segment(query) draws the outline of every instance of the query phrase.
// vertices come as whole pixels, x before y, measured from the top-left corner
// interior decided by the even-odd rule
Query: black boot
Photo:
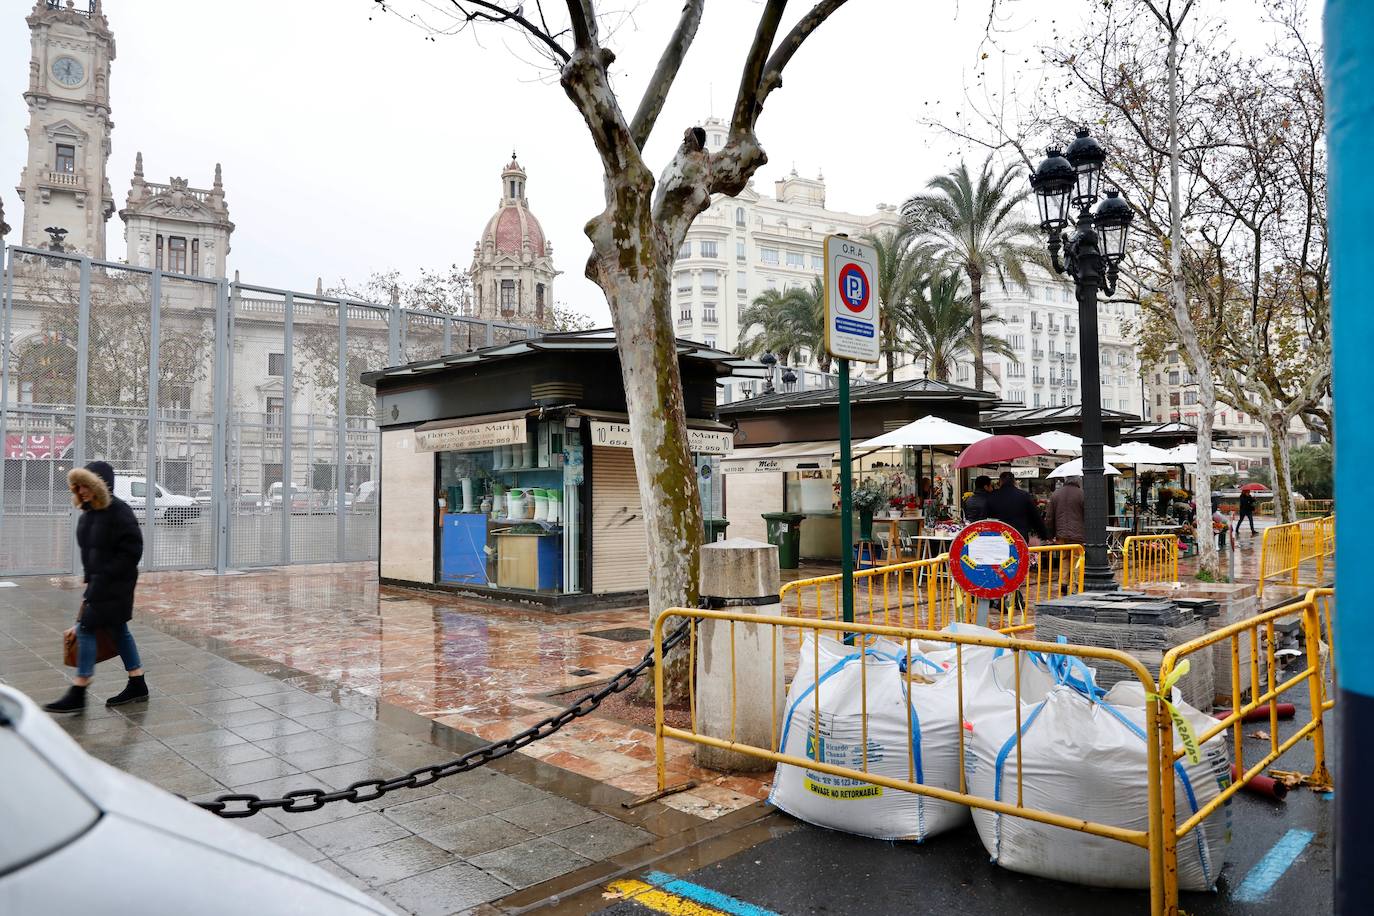
[[[106,705],[112,707],[134,702],[146,701],[149,695],[144,676],[129,676],[127,686],[117,695],[107,699]]]
[[[84,712],[86,702],[86,686],[71,685],[63,697],[45,706],[45,710],[54,714],[68,714]]]

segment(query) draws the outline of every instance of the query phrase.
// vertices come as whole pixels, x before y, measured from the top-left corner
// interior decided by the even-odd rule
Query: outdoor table
[[[921,560],[932,558],[947,550],[954,543],[955,533],[943,534],[930,533],[918,535],[915,539],[920,545],[916,559]],[[916,579],[918,584],[925,578],[923,569]]]

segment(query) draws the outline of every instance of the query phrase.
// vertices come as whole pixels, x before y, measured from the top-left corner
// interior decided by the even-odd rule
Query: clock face
[[[70,87],[80,84],[84,78],[84,67],[77,59],[67,56],[63,56],[54,61],[51,68],[53,76],[60,84]]]

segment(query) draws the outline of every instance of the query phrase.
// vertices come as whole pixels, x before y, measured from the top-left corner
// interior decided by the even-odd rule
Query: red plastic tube
[[[1253,709],[1242,716],[1241,722],[1249,722],[1268,721],[1270,716],[1269,706],[1266,704]],[[1282,719],[1292,719],[1296,714],[1296,709],[1294,704],[1280,702],[1277,706],[1277,718]],[[1233,712],[1229,709],[1216,709],[1212,715],[1218,719],[1224,719]]]
[[[1289,790],[1287,785],[1263,774],[1258,774],[1245,784],[1243,788],[1252,793],[1276,800],[1284,800]],[[1231,767],[1232,780],[1239,780],[1240,774],[1234,763]]]

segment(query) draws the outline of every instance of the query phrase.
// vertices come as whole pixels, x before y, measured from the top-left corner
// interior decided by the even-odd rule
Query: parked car
[[[377,501],[377,492],[376,483],[370,479],[358,484],[354,493],[352,507],[360,511],[371,511],[375,509]]]
[[[199,518],[202,513],[201,505],[191,497],[171,493],[158,484],[154,484],[154,516],[156,521],[178,524],[183,524]],[[115,495],[130,505],[141,518],[147,500],[148,484],[145,478],[115,475]]]
[[[251,912],[260,916],[308,913],[359,915],[391,912],[355,888],[282,848],[90,756],[24,694],[0,684],[0,772],[5,773],[6,787],[0,798],[0,899],[12,913],[97,913],[127,916],[153,911],[218,916]]]
[[[310,492],[302,487],[292,484],[290,490],[290,509],[294,514],[309,512],[311,496]],[[275,482],[269,486],[267,498],[268,507],[272,510],[281,510],[283,502],[283,483]]]
[[[196,492],[193,496],[194,501],[203,506],[209,506],[213,501],[213,490],[203,489]]]
[[[269,511],[270,506],[267,499],[259,493],[240,491],[237,496],[237,506],[239,514]]]

